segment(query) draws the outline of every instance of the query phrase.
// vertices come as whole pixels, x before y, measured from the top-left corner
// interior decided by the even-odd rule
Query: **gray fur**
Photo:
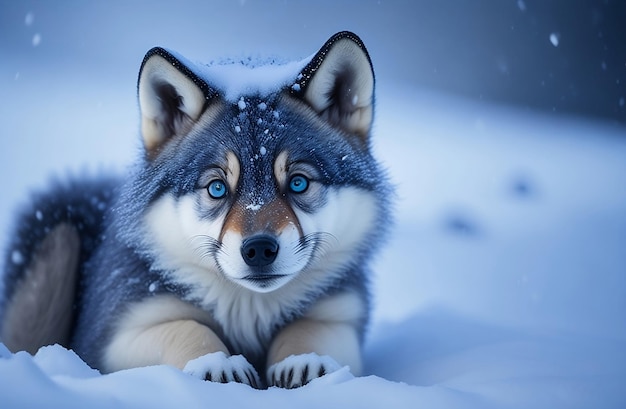
[[[34,354],[40,346],[58,343],[68,347],[73,323],[73,300],[77,277],[80,248],[79,235],[73,226],[63,223],[54,228],[41,243],[25,273],[23,278],[16,286],[12,299],[5,312],[2,328],[2,340],[11,351],[25,350]]]

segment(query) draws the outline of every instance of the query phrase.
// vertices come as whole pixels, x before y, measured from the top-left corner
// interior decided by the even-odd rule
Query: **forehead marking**
[[[240,177],[241,167],[238,159],[232,151],[229,151],[226,156],[227,161],[227,165],[226,174],[227,181],[232,192],[236,191],[238,182]]]
[[[277,181],[278,186],[285,186],[287,177],[288,165],[287,163],[288,157],[287,151],[282,151],[275,160],[274,165],[274,175]]]

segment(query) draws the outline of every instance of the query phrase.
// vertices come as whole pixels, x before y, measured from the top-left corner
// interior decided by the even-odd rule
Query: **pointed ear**
[[[145,148],[149,155],[153,153],[173,136],[186,134],[198,119],[207,106],[209,101],[218,95],[204,81],[197,76],[177,58],[163,48],[155,47],[146,54],[140,69],[138,84],[138,92],[141,115],[141,130]]]
[[[297,95],[310,105],[321,117],[332,125],[350,133],[358,135],[366,142],[369,135],[373,118],[374,88],[374,76],[373,69],[369,55],[364,45],[358,36],[348,31],[338,33],[329,39],[303,70],[296,83],[291,90],[292,94]]]

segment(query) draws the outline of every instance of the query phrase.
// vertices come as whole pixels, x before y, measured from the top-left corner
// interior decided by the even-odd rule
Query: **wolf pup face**
[[[161,48],[153,48],[145,57],[140,74],[138,88],[142,120],[141,128],[146,155],[141,174],[150,175],[150,179],[140,178],[135,182],[136,203],[145,210],[139,217],[144,221],[131,228],[159,268],[170,271],[175,281],[209,293],[223,279],[258,293],[272,292],[292,282],[306,281],[305,277],[341,270],[359,259],[379,217],[376,190],[380,184],[375,163],[370,157],[369,134],[373,116],[374,77],[369,56],[359,39],[346,33],[340,33],[328,41],[318,53],[304,62],[284,66],[264,67],[195,65]],[[227,68],[231,71],[230,77],[223,74]]]

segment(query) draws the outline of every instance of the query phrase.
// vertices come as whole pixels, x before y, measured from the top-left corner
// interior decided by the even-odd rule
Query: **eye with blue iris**
[[[212,199],[220,199],[224,197],[227,193],[227,187],[224,181],[217,179],[219,180],[214,180],[207,185],[207,190]]]
[[[305,176],[301,175],[294,175],[290,180],[289,185],[289,189],[294,193],[302,193],[306,191],[309,185],[309,181]]]

